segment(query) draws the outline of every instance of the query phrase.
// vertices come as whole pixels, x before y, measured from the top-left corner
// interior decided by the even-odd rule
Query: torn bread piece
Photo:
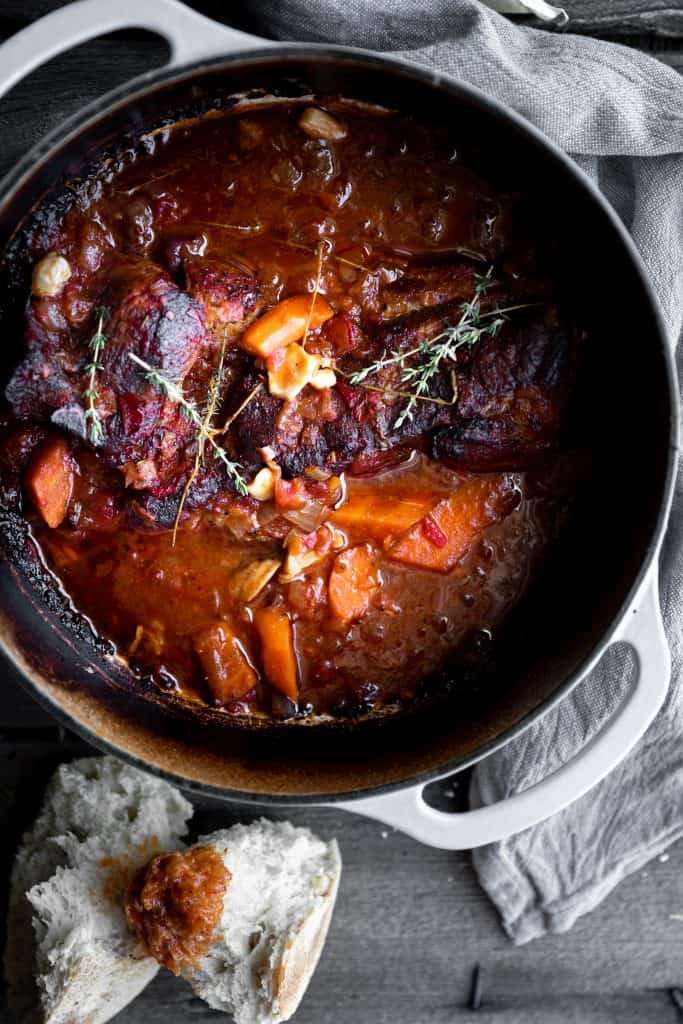
[[[123,895],[134,872],[156,852],[179,846],[193,808],[173,786],[109,756],[78,760],[60,767],[49,784],[39,816],[24,836],[12,870],[5,965],[11,1007],[19,1024],[103,1024],[132,1000],[156,974],[159,965],[139,947],[127,927],[122,906]]]
[[[317,965],[331,920],[341,872],[341,862],[337,842],[324,842],[306,829],[262,819],[249,825],[238,825],[200,838],[195,846],[184,853],[155,857],[135,878],[129,890],[126,907],[129,923],[141,942],[175,973],[182,973],[209,1007],[234,1015],[236,1024],[272,1024],[289,1019],[297,1008]]]

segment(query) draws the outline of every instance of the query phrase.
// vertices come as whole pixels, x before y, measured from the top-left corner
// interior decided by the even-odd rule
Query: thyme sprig
[[[104,433],[101,419],[96,404],[99,397],[96,385],[97,373],[103,370],[100,358],[107,340],[103,330],[105,320],[109,319],[109,311],[104,307],[99,307],[94,310],[94,314],[97,319],[96,331],[90,340],[89,346],[91,354],[91,362],[85,367],[88,374],[88,386],[83,394],[86,407],[85,416],[89,440],[96,448],[104,442]]]
[[[183,489],[174,522],[172,538],[172,546],[175,546],[178,528],[182,512],[189,492],[198,475],[200,468],[203,464],[206,441],[212,442],[218,431],[211,429],[211,425],[220,393],[223,378],[226,341],[225,337],[221,346],[217,368],[212,375],[209,385],[209,398],[198,436],[193,468]]]
[[[309,330],[319,293],[322,279],[323,267],[325,257],[331,250],[331,244],[326,240],[319,240],[316,250],[317,260],[316,276],[310,304],[304,329],[304,333],[301,342],[301,347],[305,349]]]
[[[263,389],[263,382],[260,380],[234,412],[230,414],[222,426],[211,431],[213,437],[219,436],[225,433],[232,424],[241,414],[256,396]]]
[[[367,271],[370,272],[370,267],[357,263],[339,255],[332,251],[332,245],[328,238],[324,238],[320,241],[325,244],[327,248],[326,256],[338,262],[363,272]],[[274,238],[271,240],[277,245],[282,245],[301,250],[316,256],[318,249],[313,249],[306,245],[286,239]]]
[[[241,465],[231,460],[225,448],[215,441],[210,425],[222,379],[224,350],[223,345],[219,362],[219,367],[213,376],[209,388],[209,405],[210,415],[202,415],[195,402],[187,398],[180,387],[166,377],[159,369],[152,366],[134,353],[128,353],[128,357],[144,370],[147,380],[166,394],[170,401],[179,406],[182,415],[198,427],[197,438],[198,449],[203,453],[206,442],[211,446],[214,456],[224,464],[238,492],[243,495],[248,494],[245,480],[241,474]]]
[[[446,363],[455,361],[458,350],[466,346],[471,348],[486,336],[495,336],[506,321],[506,314],[515,310],[536,305],[538,303],[528,303],[489,310],[481,312],[481,300],[492,283],[493,266],[484,274],[474,274],[475,288],[471,299],[460,304],[460,317],[456,323],[447,325],[438,335],[404,352],[391,350],[374,362],[349,376],[350,384],[401,395],[409,399],[395,421],[394,428],[400,428],[403,423],[412,419],[417,401],[429,401],[439,404],[453,404],[457,398],[457,387],[452,373],[453,398],[449,401],[431,396],[429,392],[434,379]],[[401,367],[401,388],[379,388],[363,383],[367,378],[394,364]],[[414,365],[410,365],[407,360],[416,355],[423,357]]]

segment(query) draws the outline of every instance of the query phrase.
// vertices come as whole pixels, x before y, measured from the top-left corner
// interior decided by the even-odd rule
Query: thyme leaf
[[[527,303],[502,308],[496,307],[482,313],[481,300],[492,283],[493,265],[483,274],[474,274],[475,287],[473,297],[459,305],[460,315],[457,322],[448,325],[436,336],[406,351],[388,350],[377,360],[348,377],[351,384],[405,397],[407,401],[394,423],[396,430],[413,418],[415,407],[420,400],[440,404],[453,404],[457,398],[457,388],[454,383],[453,398],[450,402],[430,395],[432,383],[445,364],[456,361],[456,352],[465,346],[471,348],[486,336],[496,337],[507,318],[506,314],[515,310],[535,306],[541,303]],[[400,388],[382,388],[363,383],[390,365],[401,367]],[[414,365],[407,362],[415,355],[420,357]]]
[[[170,401],[179,406],[181,414],[197,427],[197,443],[200,460],[203,456],[205,444],[209,443],[215,457],[223,463],[238,492],[242,495],[248,494],[245,480],[241,474],[242,465],[230,459],[226,450],[214,440],[210,425],[220,389],[223,371],[225,344],[222,345],[218,367],[209,384],[209,402],[207,414],[202,415],[195,402],[187,398],[180,387],[166,377],[159,369],[152,366],[134,353],[128,353],[128,357],[144,371],[147,380],[166,394]]]
[[[209,399],[198,436],[197,444],[193,468],[183,489],[174,522],[172,540],[172,546],[175,547],[177,532],[181,516],[187,497],[203,463],[205,444],[207,440],[212,441],[215,433],[210,429],[220,392],[223,376],[226,341],[224,336],[221,348],[217,367],[211,378],[209,386]]]
[[[320,289],[323,267],[324,256],[329,253],[331,249],[331,244],[326,240],[319,240],[317,247],[317,269],[312,296],[304,329],[304,333],[301,342],[301,347],[305,349],[308,334],[312,318]]]
[[[85,405],[85,415],[88,437],[94,447],[100,446],[104,440],[104,432],[101,419],[96,404],[99,397],[96,385],[97,373],[103,369],[100,360],[101,355],[107,340],[103,330],[105,320],[109,319],[109,311],[104,307],[99,307],[94,310],[94,315],[97,319],[97,325],[96,330],[89,343],[91,355],[91,360],[85,368],[88,375],[88,385],[83,394]]]

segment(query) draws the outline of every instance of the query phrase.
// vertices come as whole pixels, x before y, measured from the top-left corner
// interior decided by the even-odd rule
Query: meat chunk
[[[140,261],[121,266],[110,284],[104,302],[114,312],[106,325],[106,341],[100,359],[100,369],[97,380],[98,406],[103,423],[103,441],[101,450],[109,462],[124,471],[127,485],[161,495],[177,489],[187,468],[187,446],[196,434],[196,426],[185,416],[179,404],[157,384],[148,380],[144,369],[131,355],[158,371],[172,386],[182,390],[192,368],[210,344],[201,305],[177,287],[167,274],[154,265]]]
[[[200,352],[209,344],[203,311],[199,303],[180,289],[163,270],[151,263],[136,261],[120,266],[110,282],[102,304],[113,312],[106,326],[106,342],[101,359],[105,386],[113,387],[119,393],[138,390],[139,385],[139,367],[128,357],[133,353],[160,371],[167,380],[180,387]]]
[[[300,476],[308,466],[345,467],[361,452],[375,451],[377,441],[371,428],[356,420],[337,387],[326,394],[310,390],[293,402],[285,403],[268,394],[265,384],[255,372],[246,375],[239,384],[235,399],[236,407],[247,398],[260,381],[264,385],[234,421],[233,434],[240,461],[252,476],[262,465],[261,448],[270,447],[274,450],[274,459],[287,477]]]
[[[39,319],[36,301],[30,300],[26,310],[24,339],[26,355],[14,372],[7,385],[5,395],[16,416],[21,419],[48,418],[54,410],[80,403],[79,375],[73,371],[80,367],[82,361],[76,346],[59,330],[48,327]],[[83,431],[85,421],[81,418]]]
[[[187,292],[203,306],[207,328],[223,337],[230,339],[243,330],[259,312],[263,304],[260,286],[256,277],[242,272],[229,264],[207,259],[191,259],[184,264]]]
[[[583,340],[580,332],[560,325],[555,307],[548,307],[541,312],[537,310],[522,311],[499,338],[486,338],[475,349],[466,371],[458,375],[458,393],[457,414],[449,424],[435,431],[431,440],[431,454],[455,467],[479,471],[525,468],[538,462],[556,445],[563,426]]]
[[[101,327],[105,336],[92,381],[90,341],[98,325],[93,321],[79,335],[68,329],[46,328],[34,301],[30,303],[26,318],[27,356],[14,375],[5,393],[19,417],[51,418],[54,423],[93,442],[86,413],[88,390],[94,391],[94,411],[101,432],[95,443],[107,463],[122,470],[127,486],[147,493],[146,499],[158,500],[181,491],[193,465],[198,425],[185,415],[177,399],[177,391],[197,396],[200,409],[215,362],[215,340],[207,327],[207,315],[224,329],[238,332],[259,309],[260,293],[256,279],[225,266],[207,261],[194,261],[187,276],[196,298],[179,288],[165,271],[147,260],[124,260],[113,267],[100,305],[108,312]],[[218,466],[212,465],[197,493],[231,488],[230,481]],[[167,386],[148,378],[147,366],[158,373]]]
[[[472,264],[464,261],[454,265],[452,263],[418,266],[385,287],[380,294],[380,314],[383,319],[392,319],[405,316],[411,313],[458,299],[462,301],[470,296],[472,290],[473,276],[476,271]]]
[[[177,486],[183,472],[184,452],[194,428],[181,413],[179,406],[145,378],[144,371],[130,358],[132,354],[160,372],[171,384],[181,388],[198,357],[210,345],[200,304],[178,288],[163,270],[145,260],[124,261],[113,269],[101,303],[107,314],[103,319],[104,341],[92,381],[90,367],[93,357],[89,343],[98,326],[93,321],[80,336],[67,329],[46,328],[36,304],[31,302],[27,311],[25,340],[28,353],[7,386],[6,395],[18,417],[47,418],[87,440],[86,393],[92,386],[97,419],[101,427],[100,450],[110,464],[124,469],[128,485],[161,493]]]
[[[361,360],[354,355],[343,361],[338,387],[318,395],[308,388],[294,402],[280,403],[263,388],[235,422],[236,447],[248,465],[259,468],[259,448],[270,447],[285,476],[298,476],[309,466],[322,466],[336,471],[393,449],[418,447],[461,468],[489,470],[522,468],[547,454],[558,441],[581,347],[579,332],[560,324],[556,307],[548,302],[514,312],[496,335],[484,335],[474,346],[462,348],[457,363],[446,361],[431,381],[428,397],[437,401],[417,401],[409,418],[399,419],[406,402],[401,366],[394,361],[366,380],[371,388],[350,385],[347,375],[390,352],[405,352],[408,366],[425,357],[422,348],[461,316],[461,301],[457,300],[367,327],[368,344]],[[514,299],[502,294],[495,304],[515,305]]]

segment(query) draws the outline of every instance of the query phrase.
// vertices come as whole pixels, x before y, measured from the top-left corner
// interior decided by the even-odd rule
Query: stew
[[[410,701],[440,674],[475,670],[490,658],[499,625],[527,588],[568,515],[577,478],[572,412],[587,333],[574,319],[559,283],[557,246],[545,234],[530,197],[495,183],[457,130],[333,97],[317,103],[295,102],[223,110],[160,128],[103,165],[25,239],[33,270],[25,312],[23,357],[8,383],[1,477],[6,501],[18,493],[43,557],[74,602],[133,666],[161,688],[234,714],[291,717],[322,713],[353,715]]]

